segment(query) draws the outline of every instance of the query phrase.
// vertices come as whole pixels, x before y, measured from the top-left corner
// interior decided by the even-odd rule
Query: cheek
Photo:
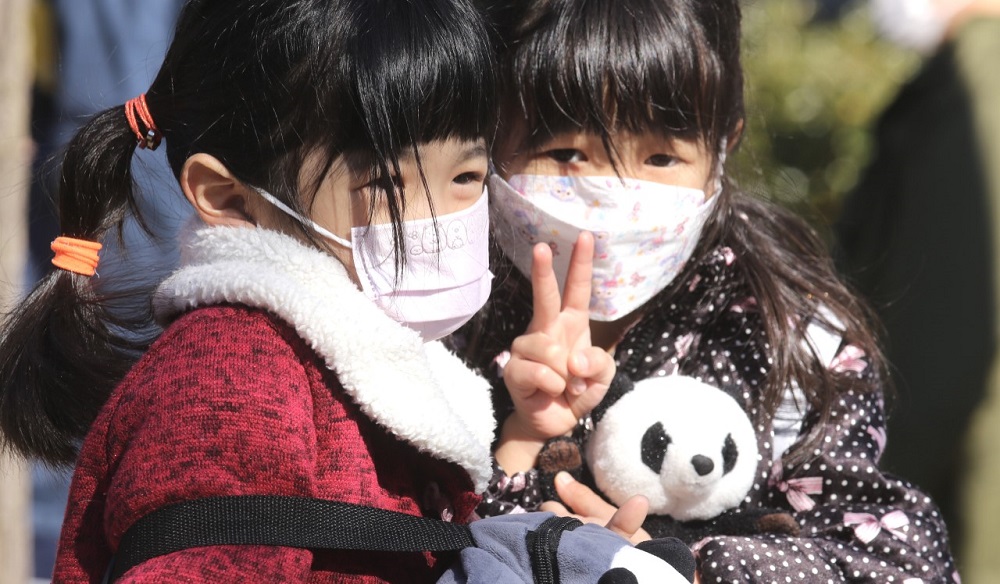
[[[707,196],[711,196],[714,190],[714,179],[706,169],[696,165],[686,164],[678,164],[673,166],[660,168],[645,166],[640,176],[633,177],[652,182],[702,190],[706,191]]]

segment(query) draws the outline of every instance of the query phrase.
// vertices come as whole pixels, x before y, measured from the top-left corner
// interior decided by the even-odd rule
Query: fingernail
[[[588,371],[589,362],[584,353],[579,353],[574,356],[574,362],[575,366],[578,371]]]
[[[573,477],[569,473],[565,471],[561,471],[554,477],[554,483],[558,486],[563,486],[569,484],[574,481]]]
[[[580,395],[584,393],[587,389],[587,385],[585,380],[578,377],[572,377],[569,382],[568,386],[571,393],[575,395]]]

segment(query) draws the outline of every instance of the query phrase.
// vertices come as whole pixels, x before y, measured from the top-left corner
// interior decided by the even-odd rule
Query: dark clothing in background
[[[949,43],[942,46],[900,92],[878,122],[874,158],[846,203],[837,227],[841,266],[857,288],[875,304],[885,327],[885,346],[898,393],[888,423],[889,444],[883,460],[884,469],[903,475],[928,491],[941,506],[954,538],[961,567],[963,524],[970,519],[959,511],[961,480],[970,465],[980,463],[964,457],[967,429],[974,413],[986,394],[997,346],[994,207],[1000,200],[1000,169],[988,164],[984,143],[1000,135],[1000,127],[989,126],[978,113],[984,107],[1000,108],[1000,94],[982,95],[973,79],[1000,76],[1000,20],[968,22]]]

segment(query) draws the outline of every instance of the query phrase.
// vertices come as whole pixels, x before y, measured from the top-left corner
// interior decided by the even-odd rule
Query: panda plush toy
[[[691,377],[679,375],[646,379],[634,384],[620,373],[602,403],[592,412],[593,428],[582,447],[578,438],[550,439],[537,459],[544,498],[558,500],[552,480],[563,469],[591,486],[617,506],[637,493],[649,498],[650,514],[643,526],[655,537],[675,536],[691,544],[709,534],[745,535],[768,532],[798,535],[798,525],[789,513],[769,509],[737,510],[754,483],[759,457],[756,435],[748,415],[728,393]],[[584,458],[590,474],[583,472]]]
[[[496,582],[534,584],[689,584],[694,581],[695,561],[689,548],[677,538],[654,539],[635,546],[608,529],[594,524],[584,524],[574,518],[556,516],[550,513],[523,513],[493,517],[473,522],[468,526],[476,545],[462,549],[458,557],[439,580],[437,584],[492,584]]]

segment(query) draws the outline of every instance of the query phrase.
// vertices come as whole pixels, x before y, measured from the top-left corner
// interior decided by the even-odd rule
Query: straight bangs
[[[286,77],[267,83],[274,95],[265,102],[276,107],[262,116],[274,118],[268,142],[276,145],[269,154],[279,162],[263,177],[251,177],[270,187],[297,211],[307,212],[292,195],[302,189],[302,170],[307,168],[305,200],[311,200],[338,157],[342,156],[353,173],[366,176],[380,197],[370,199],[369,216],[373,215],[379,201],[384,204],[399,245],[405,200],[396,182],[402,158],[413,155],[423,176],[417,145],[439,139],[486,140],[488,148],[496,126],[495,75],[492,52],[484,20],[470,3],[451,0],[342,0],[336,3],[314,0],[310,20],[275,22],[276,26],[286,29],[284,42],[256,48],[266,63],[276,60],[288,63]],[[262,73],[276,68],[261,66]],[[311,156],[317,163],[306,165]],[[251,174],[263,170],[247,169]]]
[[[739,77],[738,57],[734,68],[712,43],[712,34],[701,25],[698,10],[723,10],[691,1],[635,0],[625,3],[614,0],[554,0],[515,30],[507,61],[510,87],[516,88],[503,103],[505,112],[517,112],[530,130],[518,146],[532,151],[556,134],[585,131],[602,137],[611,155],[615,153],[613,134],[655,132],[669,138],[700,139],[715,152],[719,139],[731,129],[735,108],[742,117],[742,99],[736,108],[730,101],[742,93],[742,79],[737,79],[740,91],[731,90],[732,77]]]
[[[327,170],[337,156],[343,154],[354,172],[366,174],[375,188],[385,194],[386,207],[400,243],[400,224],[406,204],[393,178],[400,174],[400,158],[414,155],[423,180],[423,169],[417,148],[419,144],[441,139],[485,140],[489,148],[496,124],[495,71],[487,31],[480,14],[469,3],[446,0],[401,1],[397,0],[353,0],[352,9],[328,25],[342,29],[333,37],[346,39],[338,48],[316,47],[328,55],[324,78],[313,78],[319,89],[316,102],[322,113],[313,119],[327,120],[326,128],[309,130],[311,143],[328,152]],[[375,213],[376,199],[371,199],[369,214]]]
[[[343,113],[354,118],[343,120],[343,138],[348,141],[339,150],[359,148],[371,152],[377,159],[394,160],[418,144],[441,139],[479,140],[491,137],[495,124],[495,71],[485,26],[471,5],[444,0],[414,2],[368,0],[355,15],[358,31],[355,42],[345,47],[344,62],[351,66],[352,103],[355,111]]]

